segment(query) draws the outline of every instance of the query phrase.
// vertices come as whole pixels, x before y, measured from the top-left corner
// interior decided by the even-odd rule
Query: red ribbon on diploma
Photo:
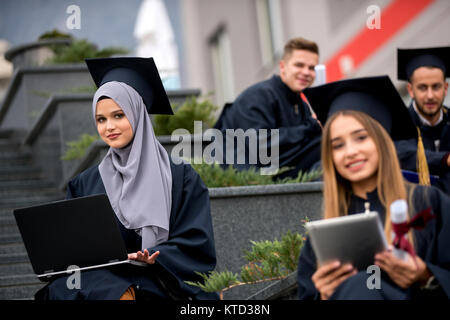
[[[393,241],[393,244],[395,248],[407,251],[413,258],[416,256],[414,248],[406,237],[403,236],[412,228],[419,230],[424,229],[427,222],[435,218],[435,215],[431,215],[431,207],[429,207],[414,216],[410,221],[398,224],[392,223],[393,230],[395,234],[395,237]]]

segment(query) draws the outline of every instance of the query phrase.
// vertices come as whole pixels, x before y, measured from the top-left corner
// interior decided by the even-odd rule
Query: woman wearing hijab
[[[67,198],[71,198],[106,193],[116,216],[130,259],[148,263],[147,267],[132,266],[108,268],[81,272],[80,289],[67,289],[67,277],[57,278],[36,294],[36,298],[53,299],[176,299],[216,299],[216,294],[208,294],[195,287],[188,285],[184,282],[201,280],[195,272],[208,272],[214,269],[216,261],[208,192],[200,178],[188,163],[175,164],[155,137],[150,118],[147,113],[155,110],[157,103],[158,113],[171,113],[171,109],[152,58],[113,58],[109,59],[94,59],[87,61],[91,74],[99,87],[93,98],[93,115],[99,135],[111,147],[99,165],[88,169],[71,180],[68,185]]]

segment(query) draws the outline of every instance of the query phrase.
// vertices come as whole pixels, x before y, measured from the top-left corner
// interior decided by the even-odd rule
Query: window
[[[229,36],[225,28],[222,25],[210,40],[210,50],[213,66],[213,70],[216,92],[215,90],[216,104],[222,105],[227,102],[232,102],[234,98],[234,86],[233,67],[231,55],[231,45]]]
[[[280,0],[256,0],[256,5],[258,26],[263,65],[269,64],[273,62],[277,56],[281,56],[284,44],[283,41],[282,21],[281,17]]]

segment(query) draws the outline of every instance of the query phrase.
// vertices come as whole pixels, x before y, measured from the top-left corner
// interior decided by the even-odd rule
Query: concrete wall
[[[267,76],[262,73],[262,60],[259,47],[255,1],[227,0],[229,1],[213,0],[204,1],[200,0],[187,0],[181,2],[183,15],[185,52],[184,62],[187,66],[187,76],[188,86],[202,87],[202,92],[209,92],[215,89],[211,58],[208,43],[211,38],[221,25],[226,28],[231,40],[231,51],[235,93],[236,95],[250,84]]]

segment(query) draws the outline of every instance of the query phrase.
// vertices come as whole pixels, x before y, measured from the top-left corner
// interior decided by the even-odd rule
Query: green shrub
[[[208,188],[237,186],[256,185],[278,184],[307,182],[315,180],[321,177],[323,171],[317,170],[304,173],[300,171],[296,178],[287,178],[274,180],[272,175],[262,175],[253,167],[247,170],[240,171],[229,165],[225,170],[217,163],[212,164],[202,163],[201,164],[191,163],[191,164],[194,169],[200,176],[202,180]],[[291,168],[284,167],[279,170],[278,175],[288,170]]]
[[[54,30],[48,31],[39,36],[38,40],[57,39],[73,39],[72,35],[67,33],[65,33],[57,29],[52,29]]]
[[[209,100],[207,98],[200,102],[197,97],[194,96],[189,98],[179,107],[177,105],[171,106],[174,111],[174,115],[155,115],[153,119],[154,121],[154,130],[156,135],[171,135],[174,130],[182,128],[187,130],[191,133],[194,133],[194,121],[203,121],[203,130],[211,127],[215,124],[214,112],[218,107]]]
[[[242,267],[240,275],[227,271],[220,272],[214,271],[207,273],[197,273],[203,280],[199,282],[186,281],[186,283],[198,287],[206,292],[219,292],[220,298],[223,299],[223,292],[237,286],[259,283],[259,282],[283,279],[291,273],[297,270],[299,255],[304,243],[304,236],[298,233],[288,231],[285,235],[283,235],[281,241],[276,240],[272,241],[258,241],[260,242],[251,241],[252,245],[251,250],[243,252],[248,263]]]
[[[67,46],[61,47],[55,52],[55,56],[49,59],[46,63],[51,64],[74,63],[84,62],[85,59],[90,58],[94,58],[109,57],[115,54],[127,54],[128,50],[124,48],[116,47],[111,47],[105,48],[99,51],[94,44],[91,43],[84,39],[80,40],[74,40],[71,45]]]
[[[56,29],[54,29],[51,31],[46,32],[39,37],[38,40],[50,40],[54,39],[59,40],[69,40],[71,43],[73,40],[72,34],[64,33]],[[55,56],[57,56],[61,55],[64,50],[70,45],[68,44],[61,44],[63,43],[58,44],[54,44],[48,45],[48,48],[52,50]],[[45,62],[48,63],[48,61]]]
[[[68,147],[69,147],[61,159],[64,160],[72,160],[81,159],[85,154],[90,145],[95,141],[100,139],[98,135],[96,135],[82,134],[79,140],[66,142]]]

